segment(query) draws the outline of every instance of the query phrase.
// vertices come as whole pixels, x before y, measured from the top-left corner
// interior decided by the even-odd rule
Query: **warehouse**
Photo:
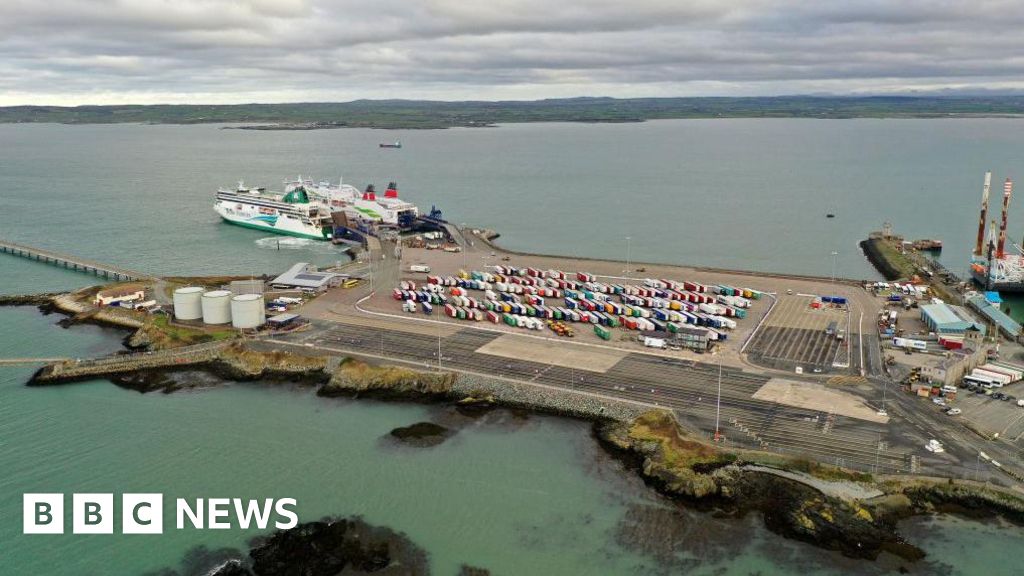
[[[337,287],[346,279],[347,275],[320,271],[314,266],[308,263],[297,263],[283,274],[273,279],[270,283],[275,288],[289,288],[300,289],[305,291],[322,292],[331,287]]]
[[[922,320],[933,332],[947,334],[961,334],[972,327],[984,334],[986,329],[984,325],[973,318],[964,308],[943,303],[920,305]]]
[[[1008,338],[1015,340],[1020,336],[1022,328],[1020,324],[1014,320],[1004,312],[988,297],[988,292],[985,297],[968,295],[967,300],[968,306],[975,310],[997,327],[1002,334]]]

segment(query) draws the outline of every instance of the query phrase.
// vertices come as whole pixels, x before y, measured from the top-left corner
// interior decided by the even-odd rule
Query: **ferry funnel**
[[[375,187],[371,184],[367,186],[367,187],[362,197],[363,201],[364,200],[376,201]]]
[[[397,185],[396,182],[390,182],[387,189],[385,193],[385,198],[392,198],[397,199],[398,197]]]

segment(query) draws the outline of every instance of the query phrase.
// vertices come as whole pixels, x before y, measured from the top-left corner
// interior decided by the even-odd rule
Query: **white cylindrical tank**
[[[231,298],[230,307],[232,324],[234,328],[241,329],[250,329],[258,327],[265,323],[265,308],[263,296],[259,294],[246,294],[235,296]]]
[[[179,320],[197,320],[201,318],[203,314],[201,304],[203,289],[202,287],[183,287],[175,290],[173,294],[173,299],[174,317]]]
[[[202,294],[201,305],[203,322],[207,324],[228,324],[231,320],[231,308],[230,304],[231,292],[226,290],[214,290]]]

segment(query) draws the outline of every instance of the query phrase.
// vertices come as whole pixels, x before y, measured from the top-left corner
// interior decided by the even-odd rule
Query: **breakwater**
[[[882,240],[875,238],[862,240],[859,244],[867,259],[884,278],[888,281],[897,280],[903,276],[899,268],[885,254],[880,247]]]

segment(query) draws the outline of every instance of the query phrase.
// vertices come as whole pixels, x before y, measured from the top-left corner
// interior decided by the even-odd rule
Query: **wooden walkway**
[[[0,252],[51,264],[69,269],[93,274],[117,281],[151,280],[157,278],[151,275],[123,268],[40,248],[0,240]]]

